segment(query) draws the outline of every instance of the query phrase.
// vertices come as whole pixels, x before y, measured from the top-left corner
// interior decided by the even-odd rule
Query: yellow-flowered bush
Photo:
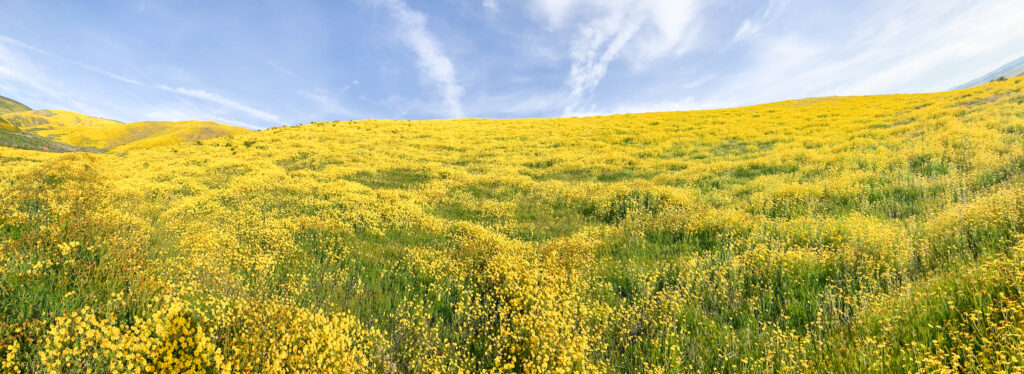
[[[225,365],[219,348],[214,345],[204,328],[205,317],[187,304],[177,300],[166,299],[161,302],[161,306],[145,319],[137,317],[133,322],[121,324],[110,318],[105,318],[87,307],[56,319],[46,334],[45,342],[39,354],[41,368],[48,372],[144,372],[183,373],[230,372],[230,366]]]

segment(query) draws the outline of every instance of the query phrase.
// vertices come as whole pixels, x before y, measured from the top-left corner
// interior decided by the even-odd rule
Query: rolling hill
[[[37,110],[9,113],[0,115],[0,126],[9,131],[19,131],[35,135],[75,147],[84,147],[117,152],[207,139],[217,137],[244,134],[252,131],[240,127],[230,126],[211,121],[196,121],[166,122],[150,121],[125,124],[121,122],[60,110]]]
[[[243,372],[724,373],[745,372],[796,373],[1015,372],[1024,356],[1024,77],[956,91],[925,94],[814,98],[729,109],[550,119],[322,122],[118,154],[57,154],[0,148],[0,322],[0,365],[21,372],[107,372],[152,367],[169,372]]]
[[[3,114],[13,112],[28,111],[32,109],[25,105],[13,100],[6,97],[0,96],[0,114]]]

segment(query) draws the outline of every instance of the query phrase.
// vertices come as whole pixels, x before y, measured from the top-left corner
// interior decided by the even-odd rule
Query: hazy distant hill
[[[0,114],[15,112],[32,110],[29,107],[16,101],[0,95]]]
[[[1022,56],[981,77],[954,88],[955,89],[960,89],[973,87],[988,83],[1002,77],[1009,78],[1018,76],[1024,74],[1024,56]]]

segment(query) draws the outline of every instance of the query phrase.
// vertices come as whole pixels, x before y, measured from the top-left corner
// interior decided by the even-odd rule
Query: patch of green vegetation
[[[376,189],[409,189],[426,182],[430,180],[430,175],[423,171],[419,170],[404,168],[390,169],[378,170],[374,172],[361,171],[347,178],[347,179],[367,186]]]
[[[58,142],[53,140],[28,133],[20,132],[0,131],[0,146],[31,150],[54,152],[60,153],[75,152],[79,152],[102,153],[104,151],[98,148],[75,146]]]

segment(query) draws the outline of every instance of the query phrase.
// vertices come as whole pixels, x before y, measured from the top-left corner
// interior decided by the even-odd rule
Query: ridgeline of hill
[[[964,90],[927,94],[816,98],[729,109],[553,119],[328,122],[276,129],[115,154],[53,154],[0,147],[0,323],[0,365],[26,372],[105,372],[149,368],[171,372],[480,372],[493,373],[638,372],[1015,372],[1024,360],[1024,81],[1020,77]]]

